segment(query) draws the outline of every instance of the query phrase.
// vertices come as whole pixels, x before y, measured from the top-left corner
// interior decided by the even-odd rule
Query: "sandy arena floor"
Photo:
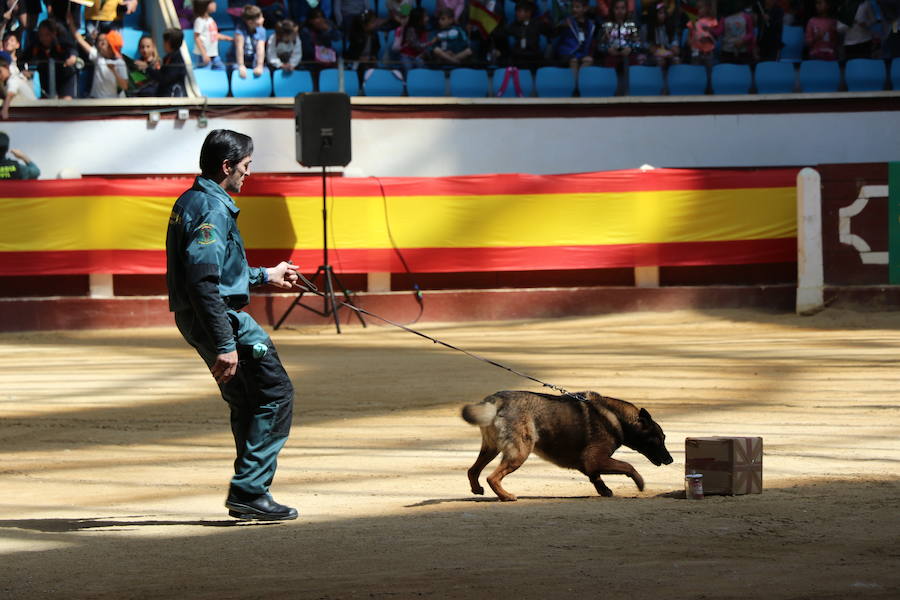
[[[591,389],[645,406],[665,429],[675,464],[658,468],[627,448],[615,455],[636,465],[648,484],[641,494],[624,475],[604,478],[617,497],[599,498],[583,475],[557,468],[534,456],[503,484],[521,499],[512,504],[470,495],[465,473],[479,449],[479,431],[458,418],[460,406],[500,389],[539,389],[536,384],[394,328],[350,326],[337,336],[332,326],[277,331],[272,335],[299,392],[292,436],[281,456],[274,496],[301,509],[298,521],[273,524],[236,524],[222,507],[233,453],[225,406],[202,363],[172,329],[16,334],[0,334],[0,444],[0,599],[260,598],[767,598],[900,598],[900,368],[900,313],[853,313],[829,310],[812,317],[733,311],[625,314],[549,321],[418,325],[424,332],[573,390]],[[685,436],[758,435],[765,439],[764,494],[689,501],[672,496],[683,488]]]

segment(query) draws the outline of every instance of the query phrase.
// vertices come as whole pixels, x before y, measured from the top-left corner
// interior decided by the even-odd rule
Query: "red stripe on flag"
[[[791,262],[796,261],[796,238],[778,239],[621,245],[481,248],[411,248],[400,250],[411,271],[426,273],[614,268],[642,266],[691,266]],[[104,250],[100,251],[0,252],[0,275],[7,276],[101,273],[132,274],[160,274],[166,271],[165,250]],[[401,273],[406,269],[393,249],[331,249],[330,256],[334,271],[348,273],[387,272]],[[312,272],[322,261],[322,250],[252,249],[247,252],[251,264],[269,266],[289,258],[304,271]]]

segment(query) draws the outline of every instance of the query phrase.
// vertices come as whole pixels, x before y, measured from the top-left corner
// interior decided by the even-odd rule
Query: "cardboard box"
[[[731,495],[758,494],[762,492],[762,471],[763,445],[761,437],[701,437],[685,439],[685,474],[698,473],[703,475],[702,483],[704,495]]]

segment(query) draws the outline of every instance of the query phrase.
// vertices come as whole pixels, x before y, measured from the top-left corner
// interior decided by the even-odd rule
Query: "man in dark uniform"
[[[228,130],[214,130],[205,139],[200,156],[201,173],[191,188],[178,197],[170,217],[167,235],[167,279],[170,309],[181,334],[206,362],[231,410],[231,425],[236,447],[234,473],[225,504],[231,516],[241,519],[279,520],[296,519],[297,510],[275,502],[269,492],[276,468],[277,456],[287,439],[292,420],[293,388],[270,338],[249,314],[240,310],[249,303],[249,287],[267,284],[289,289],[298,278],[295,266],[284,261],[272,268],[249,267],[236,220],[240,211],[227,192],[238,192],[249,173],[253,144],[248,136]]]
[[[0,131],[0,180],[19,179],[37,179],[40,175],[40,170],[37,166],[29,157],[19,150],[15,149],[9,149],[10,137],[5,133]],[[11,152],[16,158],[24,162],[24,164],[12,159],[6,157],[7,152]]]

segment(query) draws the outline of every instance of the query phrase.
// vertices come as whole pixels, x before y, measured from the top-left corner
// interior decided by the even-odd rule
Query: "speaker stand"
[[[337,333],[341,334],[338,311],[344,304],[354,306],[350,293],[343,285],[335,273],[328,260],[328,233],[326,178],[326,168],[322,165],[322,208],[323,230],[323,261],[309,281],[314,284],[320,277],[324,285],[324,293],[318,294],[322,297],[323,305],[321,310],[302,303],[303,296],[308,290],[301,291],[275,325],[273,329],[277,331],[295,307],[299,306],[320,316],[327,317],[333,317]],[[343,303],[339,303],[334,296],[336,287],[341,290],[344,298]],[[363,327],[366,327],[366,323],[359,311],[352,311],[359,320]]]

